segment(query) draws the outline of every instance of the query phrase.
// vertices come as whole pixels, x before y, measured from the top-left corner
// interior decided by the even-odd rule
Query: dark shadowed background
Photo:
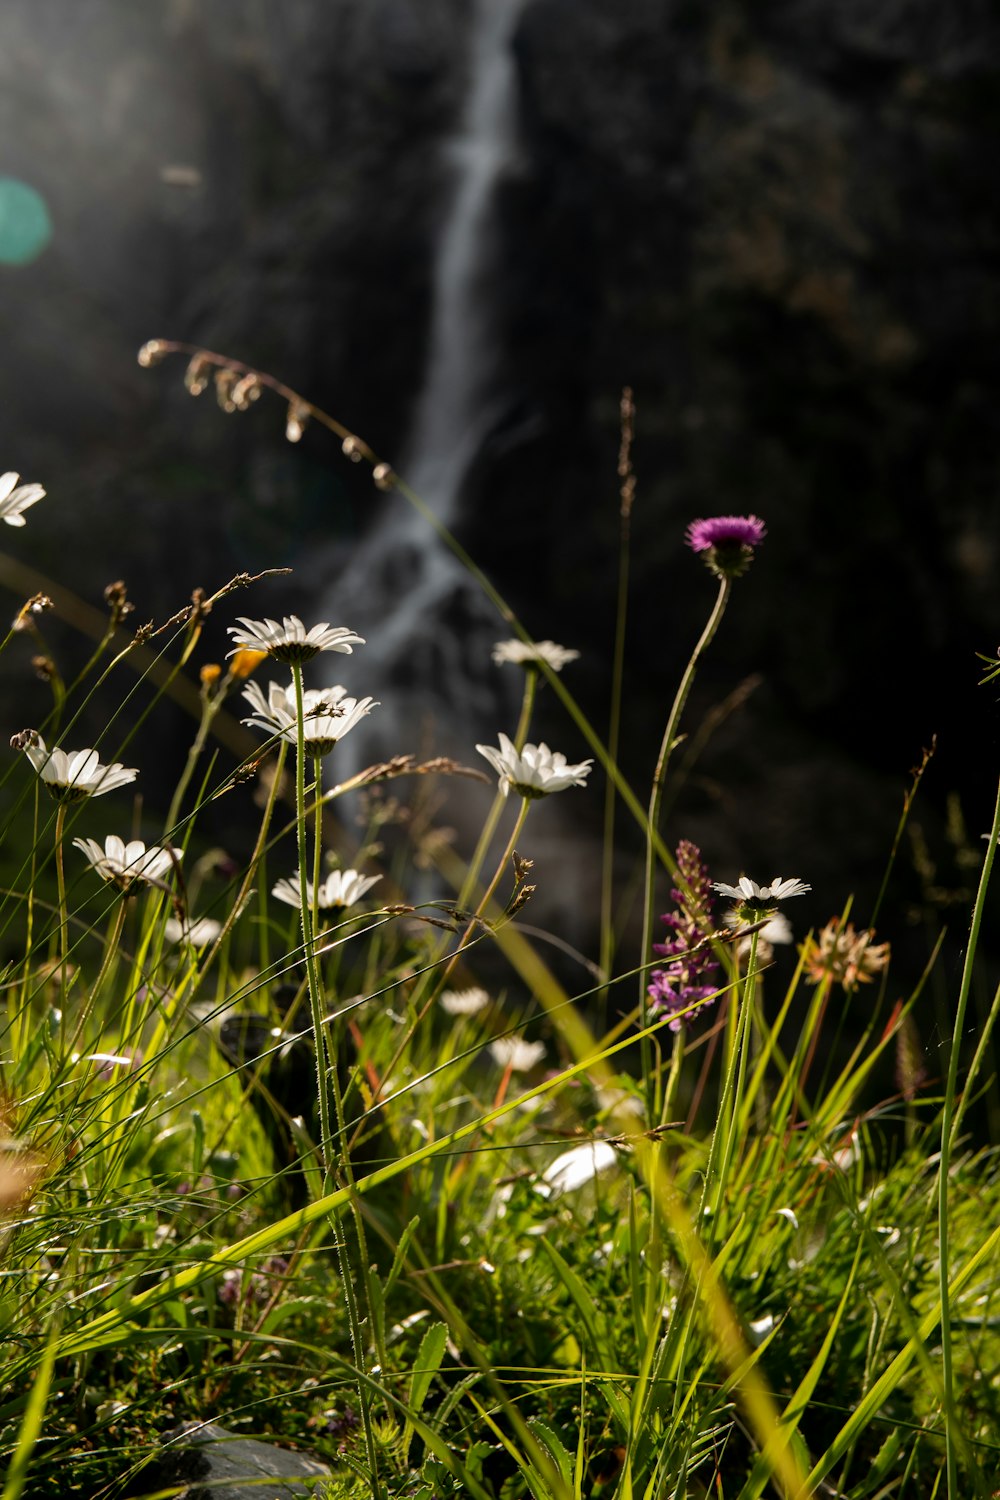
[[[669,701],[715,588],[681,540],[691,518],[729,511],[761,514],[770,536],[736,597],[691,698],[690,730],[743,683],[741,700],[717,727],[670,813],[668,837],[695,837],[718,877],[800,875],[814,884],[801,919],[823,921],[856,889],[862,920],[878,886],[910,769],[936,733],[939,747],[916,814],[928,847],[904,843],[892,919],[898,943],[912,907],[943,906],[976,875],[960,844],[976,848],[991,816],[997,759],[995,690],[977,690],[978,660],[1000,642],[997,385],[1000,366],[1000,16],[974,0],[776,0],[698,5],[681,0],[194,0],[6,0],[0,20],[0,176],[34,189],[49,214],[49,241],[0,269],[0,462],[49,492],[3,549],[99,605],[104,584],[125,577],[141,620],[165,615],[238,570],[291,564],[294,579],[238,597],[200,660],[219,655],[231,615],[296,612],[362,630],[371,645],[341,668],[351,690],[382,698],[384,749],[444,748],[474,760],[474,741],[514,725],[487,648],[510,631],[485,614],[396,494],[385,497],[315,424],[292,446],[276,399],[234,416],[183,391],[183,360],[142,371],[135,351],[153,335],[204,345],[267,370],[327,409],[422,489],[536,634],[581,649],[566,678],[599,725],[606,724],[617,564],[619,392],[630,384],[639,409],[623,764],[639,789],[647,785]],[[585,828],[600,829],[598,792],[555,798],[538,823],[542,850],[574,831],[585,855],[538,872],[579,920],[597,882]],[[10,731],[41,719],[48,700],[19,644],[3,658],[2,685]],[[574,761],[587,749],[548,694],[540,727]],[[165,777],[180,769],[191,726],[156,733]],[[9,614],[27,593],[14,576]]]

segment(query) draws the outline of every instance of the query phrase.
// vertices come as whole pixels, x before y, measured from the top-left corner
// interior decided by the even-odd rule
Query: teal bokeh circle
[[[30,264],[44,251],[52,236],[52,222],[46,203],[40,194],[31,186],[14,178],[0,176],[0,264],[22,266]]]

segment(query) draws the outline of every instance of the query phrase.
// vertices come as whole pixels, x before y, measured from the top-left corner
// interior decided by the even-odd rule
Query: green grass
[[[997,1104],[990,1049],[995,995],[961,1049],[998,827],[987,841],[964,972],[951,980],[937,960],[902,1001],[883,970],[853,989],[809,954],[769,961],[758,936],[741,963],[726,928],[704,932],[720,994],[675,1032],[645,994],[652,920],[678,876],[658,819],[697,654],[687,668],[660,747],[649,746],[651,788],[630,788],[562,675],[530,669],[515,743],[530,741],[535,687],[546,680],[566,706],[569,760],[586,744],[599,764],[583,797],[607,776],[606,831],[634,819],[645,835],[644,867],[615,887],[606,858],[600,956],[579,993],[567,994],[546,962],[550,948],[517,920],[533,884],[559,875],[511,861],[531,854],[532,801],[482,786],[484,836],[475,850],[456,850],[425,821],[430,775],[445,825],[450,768],[382,767],[365,827],[335,821],[338,795],[320,798],[324,764],[301,754],[303,713],[282,753],[292,776],[256,785],[254,762],[276,765],[276,742],[237,730],[243,680],[228,672],[203,676],[198,611],[132,647],[118,620],[61,670],[45,742],[78,749],[77,714],[104,712],[101,759],[125,762],[136,720],[193,710],[192,751],[177,788],[142,802],[142,836],[183,852],[153,883],[124,894],[90,869],[72,838],[136,833],[133,787],[56,808],[23,755],[3,776],[3,980],[0,1052],[0,1458],[3,1500],[41,1496],[121,1497],[157,1493],[161,1435],[183,1420],[204,1420],[316,1451],[334,1471],[323,1494],[554,1500],[784,1496],[989,1496],[1000,1472],[1000,1162],[968,1136],[967,1103]],[[336,864],[384,876],[346,912],[284,906],[269,891],[295,870],[311,884]],[[930,980],[947,994],[955,1031],[929,1084],[918,1080],[912,1040]],[[221,796],[252,858],[234,873],[201,839],[201,813]],[[545,1176],[569,1151],[602,1141],[602,1172],[560,1193]],[[474,1015],[452,1016],[440,996],[503,970],[503,984]],[[642,952],[615,951],[622,907],[640,891],[647,932]],[[520,1034],[544,1044],[545,1058],[518,1073],[489,1043]],[[167,921],[210,916],[222,926],[200,950],[168,938]],[[438,897],[414,908],[415,859],[435,866]],[[267,613],[265,580],[231,612]],[[257,673],[293,689],[287,666],[268,661]],[[509,631],[512,614],[469,561]],[[615,697],[610,722],[627,728],[629,706]],[[217,613],[231,606],[229,584],[212,599]],[[831,903],[849,903],[851,871]]]

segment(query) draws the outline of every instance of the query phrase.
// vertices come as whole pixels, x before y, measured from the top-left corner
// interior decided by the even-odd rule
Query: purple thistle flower
[[[753,559],[755,548],[761,544],[766,535],[765,523],[758,517],[729,515],[692,521],[687,529],[685,541],[696,553],[701,554],[712,571],[719,577],[736,577],[746,571]]]
[[[662,919],[673,935],[665,941],[653,945],[654,952],[669,960],[663,968],[651,971],[647,992],[655,1008],[674,1015],[705,1003],[716,993],[716,986],[703,982],[717,966],[703,940],[712,932],[712,888],[698,847],[685,839],[677,847],[676,858],[681,887],[670,892],[677,910],[663,915]],[[687,1017],[678,1014],[670,1022],[670,1029],[678,1032]]]

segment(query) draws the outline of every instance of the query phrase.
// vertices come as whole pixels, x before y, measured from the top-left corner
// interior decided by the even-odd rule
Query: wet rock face
[[[639,402],[631,628],[640,663],[629,686],[631,772],[647,777],[667,698],[708,607],[711,585],[679,543],[691,517],[729,510],[761,513],[771,533],[698,684],[691,720],[752,672],[765,682],[706,752],[702,790],[677,813],[727,824],[744,807],[742,858],[769,841],[778,865],[791,867],[823,787],[790,771],[824,747],[866,808],[881,771],[897,783],[935,729],[941,734],[941,786],[982,787],[970,746],[984,739],[973,652],[999,640],[996,397],[1000,311],[994,271],[1000,225],[993,182],[1000,78],[1000,22],[990,6],[824,0],[696,5],[687,0],[527,0],[515,38],[521,90],[521,156],[500,187],[503,247],[497,360],[507,398],[468,482],[462,535],[534,629],[585,649],[573,683],[597,712],[606,693],[617,533],[617,402],[626,382]],[[461,106],[470,8],[460,0],[325,0],[276,8],[232,0],[177,0],[156,8],[109,0],[66,8],[9,0],[0,25],[0,118],[13,172],[41,189],[54,215],[54,243],[34,266],[0,275],[0,324],[4,337],[3,461],[50,490],[28,534],[32,561],[94,599],[111,577],[128,577],[141,619],[176,609],[194,584],[215,585],[236,569],[295,564],[299,584],[254,599],[260,613],[303,604],[299,587],[321,592],[385,502],[322,433],[289,448],[273,405],[233,418],[179,390],[179,370],[138,371],[133,351],[151,335],[182,337],[257,362],[327,406],[392,461],[404,448],[424,363],[433,252],[449,175],[439,149]],[[781,764],[786,817],[762,821]]]
[[[640,0],[609,8],[539,0],[524,13],[517,46],[524,84],[527,178],[508,195],[510,239],[533,257],[519,284],[512,334],[534,376],[537,439],[490,480],[522,500],[521,535],[543,502],[560,518],[558,566],[545,580],[553,617],[579,620],[575,644],[606,640],[610,611],[581,580],[611,579],[617,528],[612,460],[618,384],[636,388],[639,494],[634,517],[634,638],[648,643],[643,684],[653,733],[654,701],[670,690],[706,607],[704,582],[678,550],[685,523],[694,516],[736,510],[764,515],[771,535],[735,606],[701,684],[717,695],[741,673],[764,672],[767,694],[749,702],[737,765],[708,764],[709,776],[763,786],[769,749],[780,739],[779,763],[807,755],[818,736],[852,761],[903,775],[933,731],[941,733],[942,778],[980,793],[966,749],[986,706],[976,701],[974,649],[988,649],[1000,625],[994,585],[1000,532],[994,494],[998,444],[992,412],[1000,306],[992,268],[1000,227],[990,180],[996,140],[1000,23],[986,6],[947,16],[931,5],[737,4],[707,8]]]

